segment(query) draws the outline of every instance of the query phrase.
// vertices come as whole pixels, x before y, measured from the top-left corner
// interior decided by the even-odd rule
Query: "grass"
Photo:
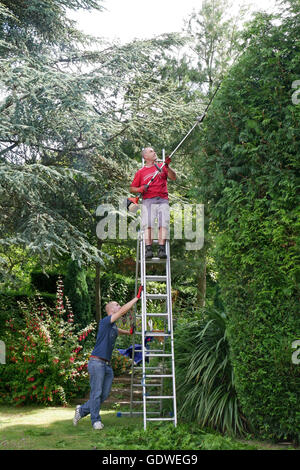
[[[149,427],[144,432],[142,418],[116,417],[116,410],[108,409],[101,412],[102,420],[105,426],[103,430],[97,431],[92,429],[89,417],[81,420],[75,428],[73,425],[74,407],[47,407],[37,406],[17,407],[0,406],[0,450],[135,450],[235,450],[254,450],[267,449],[266,445],[238,440],[212,432],[203,431],[194,424],[178,423],[176,429],[171,423],[149,423]]]

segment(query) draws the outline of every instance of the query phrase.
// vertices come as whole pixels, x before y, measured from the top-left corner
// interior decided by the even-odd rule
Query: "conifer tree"
[[[94,213],[98,205],[105,200],[115,202],[119,196],[127,192],[130,179],[137,166],[133,158],[144,144],[165,134],[165,127],[170,134],[177,126],[189,124],[191,109],[170,81],[161,79],[159,62],[162,51],[175,44],[180,44],[179,39],[168,35],[153,41],[136,42],[122,46],[94,40],[79,33],[72,22],[66,18],[65,8],[101,8],[101,3],[94,0],[81,0],[69,2],[58,0],[49,3],[29,0],[25,3],[19,2],[2,1],[0,11],[0,51],[3,58],[0,73],[1,82],[0,123],[0,207],[2,216],[0,224],[0,247],[5,261],[5,247],[14,245],[27,249],[27,255],[37,255],[43,265],[68,255],[82,263],[101,262],[101,252],[96,248],[95,221]]]

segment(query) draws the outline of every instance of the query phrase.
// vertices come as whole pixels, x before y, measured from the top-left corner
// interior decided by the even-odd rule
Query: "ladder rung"
[[[149,383],[151,384],[143,384],[145,385],[141,384],[133,384],[134,387],[138,387],[149,386],[157,386],[161,387],[163,385],[160,383],[151,383],[153,384]]]
[[[146,420],[149,421],[174,421],[175,418],[174,417],[172,418],[147,418],[146,416]]]
[[[163,352],[163,350],[156,349],[152,349],[150,350],[146,350],[146,355],[148,356],[151,351],[152,353],[155,352]]]
[[[172,396],[150,396],[146,395],[146,399],[171,399],[175,397]]]
[[[147,336],[151,336],[156,337],[154,336],[160,337],[160,336],[164,337],[168,337],[171,336],[171,333],[157,332],[150,331],[146,331],[145,334]]]
[[[147,357],[172,357],[172,354],[155,354],[149,353],[148,352]]]
[[[145,402],[141,401],[132,401],[132,404],[142,404]],[[154,403],[160,404],[160,401],[153,401],[152,404],[156,404]]]
[[[161,264],[166,262],[167,260],[167,258],[163,258],[163,259],[156,257],[152,257],[154,258],[146,259],[146,263],[148,264],[149,263],[156,263]]]
[[[147,383],[144,384],[145,387],[152,386],[162,387],[162,384],[160,383],[145,384]]]
[[[166,374],[164,375],[146,375],[145,378],[160,378],[173,377],[173,375],[171,374]]]
[[[155,316],[159,317],[159,316],[161,317],[168,316],[168,313],[146,313],[146,316]]]
[[[168,297],[168,295],[166,294],[146,294],[146,299],[150,300],[161,299],[167,299]]]
[[[142,411],[130,411],[132,412],[128,411],[130,412],[121,412],[121,415],[142,415],[145,413]],[[147,415],[148,413],[151,414],[160,414],[160,412],[158,411],[147,411]]]
[[[167,277],[168,276],[160,276],[150,275],[146,275],[146,280],[147,280],[151,282],[166,281]]]
[[[146,331],[145,334],[147,336],[151,336],[156,337],[154,336],[161,337],[166,337],[171,336],[171,333],[155,332],[150,331]],[[142,335],[142,332],[135,332],[136,335]]]

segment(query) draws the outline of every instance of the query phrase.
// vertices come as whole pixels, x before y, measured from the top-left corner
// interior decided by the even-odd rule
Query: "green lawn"
[[[143,429],[143,423],[141,418],[117,417],[115,410],[106,410],[101,413],[103,422],[105,426],[103,430],[97,431],[92,429],[89,417],[84,418],[79,422],[77,427],[73,426],[72,420],[74,413],[74,407],[40,407],[36,406],[16,407],[0,406],[0,450],[90,450],[94,449],[101,450],[122,450],[126,449],[145,450],[179,450],[224,449],[251,450],[271,448],[277,447],[255,442],[238,440],[215,433],[204,432],[195,425],[180,422],[176,429],[171,423],[149,423],[146,433]]]

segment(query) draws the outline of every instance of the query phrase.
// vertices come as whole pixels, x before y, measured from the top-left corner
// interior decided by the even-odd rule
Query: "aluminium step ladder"
[[[155,258],[145,259],[145,247],[144,232],[140,231],[137,243],[136,276],[135,290],[136,294],[140,283],[144,287],[141,297],[141,302],[135,305],[134,318],[135,331],[133,337],[130,400],[130,411],[119,413],[119,416],[124,414],[131,416],[143,415],[144,427],[145,431],[149,421],[171,421],[177,426],[176,392],[172,309],[170,259],[170,247],[169,240],[166,240],[166,259]],[[153,282],[159,283],[162,289],[165,285],[165,293],[152,293],[149,284]],[[147,274],[153,267],[159,264],[164,272],[163,274]],[[134,363],[134,359],[136,351],[142,354],[141,366]],[[153,310],[153,301],[159,301],[159,312],[151,312],[150,303]],[[165,415],[164,402],[169,401],[168,405],[171,409],[168,416]],[[160,330],[153,329],[153,322],[160,323]],[[138,391],[142,392],[142,399],[136,399]],[[152,347],[155,341],[160,340],[160,345]],[[138,350],[136,349],[136,341],[141,343]],[[137,308],[142,311],[137,314]]]

